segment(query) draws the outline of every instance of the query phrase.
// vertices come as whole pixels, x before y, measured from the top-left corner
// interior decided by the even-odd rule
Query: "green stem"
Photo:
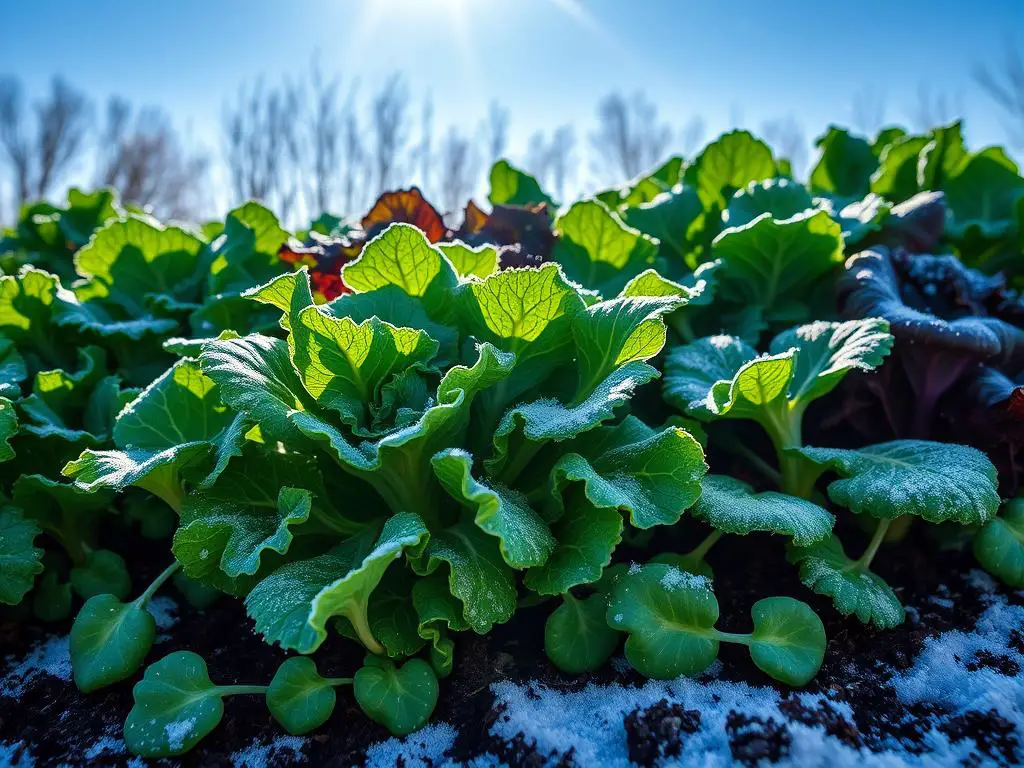
[[[853,570],[860,572],[867,571],[870,566],[872,561],[884,539],[892,520],[884,519],[879,521],[878,525],[867,548],[862,555],[853,566]]]
[[[808,472],[808,461],[802,456],[789,450],[802,447],[802,419],[804,408],[799,404],[792,404],[787,400],[783,400],[780,408],[766,409],[767,417],[763,424],[775,447],[781,476],[780,486],[783,492],[800,498],[809,499],[812,494],[817,476],[814,472]]]
[[[335,687],[352,684],[353,682],[353,678],[327,678],[323,681],[329,685]]]
[[[367,606],[363,605],[361,609],[348,616],[358,638],[368,650],[372,653],[380,655],[385,653],[385,650],[375,638],[370,629],[367,620]]]
[[[704,560],[707,553],[712,547],[722,536],[723,532],[719,530],[714,530],[706,537],[693,549],[684,555],[685,558],[692,559],[694,563],[698,563]]]
[[[159,574],[149,586],[134,602],[135,606],[139,608],[144,608],[158,589],[180,569],[181,564],[176,560]]]
[[[267,693],[269,686],[247,685],[231,685],[229,686],[217,686],[217,694],[221,697],[236,695],[264,695]]]
[[[749,645],[752,641],[752,636],[748,634],[730,633],[712,629],[712,636],[716,639],[723,642],[730,642],[745,645]]]
[[[720,437],[718,442],[724,448],[737,454],[749,462],[753,467],[778,486],[781,486],[781,477],[780,472],[769,464],[755,452],[732,435]]]

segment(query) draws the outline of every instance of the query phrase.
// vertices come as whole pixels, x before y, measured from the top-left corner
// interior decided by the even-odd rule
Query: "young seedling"
[[[99,594],[88,599],[75,619],[70,636],[70,652],[74,679],[77,687],[86,694],[132,676],[142,665],[155,640],[156,628],[154,617],[146,608],[155,593],[181,566],[175,561],[159,575],[135,601],[124,603],[112,594]]]
[[[621,640],[621,632],[607,623],[606,618],[610,589],[626,571],[627,566],[619,564],[607,567],[601,579],[595,586],[597,591],[584,598],[577,598],[570,592],[565,593],[562,604],[550,614],[545,624],[544,645],[546,654],[551,662],[561,671],[571,674],[579,674],[597,669],[611,657]]]
[[[665,399],[698,419],[709,421],[725,418],[754,420],[762,425],[774,444],[781,474],[781,491],[802,498],[810,497],[817,474],[800,455],[789,449],[801,447],[803,415],[811,402],[831,392],[850,370],[870,371],[880,365],[893,344],[887,322],[876,318],[840,323],[816,322],[785,331],[772,340],[767,355],[759,356],[751,346],[737,337],[713,336],[673,349],[666,359],[664,389]]]
[[[336,704],[336,687],[352,684],[352,678],[324,678],[318,674],[315,662],[311,658],[299,656],[287,659],[278,669],[267,690],[266,699],[268,708],[276,720],[292,735],[301,735],[314,730],[328,720]]]
[[[696,676],[708,668],[717,657],[720,642],[740,643],[748,647],[755,665],[774,678],[793,686],[802,686],[811,680],[822,665],[827,638],[821,620],[806,604],[788,597],[777,597],[760,600],[752,608],[754,631],[749,634],[727,633],[714,628],[719,616],[719,607],[708,580],[682,571],[671,565],[649,564],[621,577],[613,588],[606,616],[609,626],[628,633],[625,648],[626,659],[644,676],[659,679],[672,679],[681,675]]]
[[[1013,588],[1018,589],[1024,588],[1024,498],[1018,497],[1005,504],[1002,514],[986,523],[980,530],[974,539],[973,550],[976,557],[985,569]]]
[[[183,754],[194,747],[218,725],[223,716],[223,697],[247,694],[266,695],[269,687],[242,685],[218,686],[210,680],[206,664],[202,657],[192,652],[181,651],[170,654],[147,668],[144,677],[133,689],[134,705],[124,724],[124,738],[129,750],[137,756],[149,758],[171,757]]]
[[[791,562],[800,564],[800,578],[811,590],[832,598],[837,609],[844,615],[855,614],[860,621],[886,628],[903,622],[904,608],[887,583],[869,570],[892,522],[904,516],[919,517],[931,523],[952,521],[965,525],[985,524],[994,517],[999,505],[996,470],[987,457],[978,450],[965,446],[914,440],[899,440],[852,450],[808,447],[797,451],[819,474],[830,469],[841,475],[826,488],[831,501],[858,514],[866,513],[878,521],[869,545],[857,560],[848,557],[836,535],[809,547],[794,546],[788,555]]]

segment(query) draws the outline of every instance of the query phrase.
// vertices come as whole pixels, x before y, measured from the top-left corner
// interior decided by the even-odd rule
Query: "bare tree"
[[[298,90],[289,84],[269,89],[259,82],[250,92],[243,88],[235,105],[225,105],[223,122],[224,152],[233,194],[237,203],[249,198],[258,198],[277,210],[287,220],[297,202],[300,155],[300,144],[296,128],[300,99]]]
[[[410,103],[409,92],[401,76],[395,73],[387,81],[372,101],[370,119],[371,155],[370,160],[373,173],[374,195],[384,192],[400,182],[405,170],[402,166],[408,140],[408,114]]]
[[[1024,149],[1024,55],[1008,43],[1004,63],[999,67],[977,66],[974,71],[974,77],[977,82],[1004,112],[1006,130],[1012,144],[1017,148]]]
[[[439,177],[440,200],[445,214],[449,216],[461,209],[471,195],[476,184],[478,172],[478,162],[473,140],[461,133],[454,127],[450,127],[441,143],[436,164]]]
[[[337,75],[329,81],[325,80],[318,65],[314,63],[310,79],[311,91],[312,113],[305,118],[309,133],[308,140],[308,162],[312,187],[308,193],[311,210],[306,212],[316,215],[330,209],[333,193],[333,182],[341,162],[341,138],[344,116],[338,100],[340,79]]]
[[[508,109],[503,107],[497,102],[492,102],[489,107],[487,118],[484,125],[484,137],[488,163],[492,164],[502,157],[506,151],[510,118]]]
[[[530,140],[527,154],[526,167],[536,176],[543,186],[553,191],[556,197],[564,198],[567,186],[575,176],[577,165],[577,159],[575,153],[576,138],[572,125],[564,125],[555,129],[549,140],[542,131],[535,133]]]
[[[360,189],[367,174],[366,167],[367,160],[365,147],[363,143],[360,122],[351,97],[345,112],[343,127],[342,140],[346,162],[342,178],[343,183],[342,208],[344,215],[349,216],[354,214],[360,199]]]
[[[921,83],[918,89],[917,101],[910,108],[908,116],[914,128],[922,132],[930,130],[936,126],[949,123],[964,113],[961,95],[941,92],[934,92],[927,84]]]
[[[0,143],[11,172],[15,196],[19,205],[32,197],[42,198],[49,194],[57,184],[83,155],[90,126],[90,106],[85,96],[58,77],[52,81],[49,94],[32,105],[33,117],[29,116],[21,83],[13,78],[7,77],[0,80]]]
[[[671,127],[659,121],[657,107],[640,92],[629,99],[620,94],[613,93],[603,99],[598,106],[599,127],[590,137],[591,145],[595,152],[594,170],[608,181],[614,182],[632,178],[656,163],[666,152],[672,137]]]
[[[421,186],[425,188],[430,187],[434,160],[432,149],[433,139],[433,101],[429,93],[424,101],[421,116],[420,140],[416,152],[421,180]]]
[[[706,134],[706,123],[703,117],[694,114],[684,125],[680,133],[680,144],[682,152],[687,157],[694,155],[700,147]]]
[[[806,166],[808,151],[808,145],[805,133],[799,122],[792,116],[765,121],[762,125],[761,132],[770,145],[774,147],[780,155],[790,161],[793,174],[798,177],[802,176]]]
[[[886,117],[886,101],[884,93],[871,87],[865,87],[853,94],[850,117],[852,127],[860,131],[866,135],[873,136],[883,127]]]
[[[106,124],[102,133],[97,162],[97,183],[117,189],[124,201],[149,206],[162,215],[177,218],[187,218],[200,213],[202,179],[207,169],[207,158],[201,154],[187,152],[167,115],[157,108],[142,109],[132,121],[132,110],[127,101],[114,97],[108,101]]]

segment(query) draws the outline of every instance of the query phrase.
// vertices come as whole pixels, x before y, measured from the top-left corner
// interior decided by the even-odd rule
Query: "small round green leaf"
[[[336,694],[333,684],[319,675],[313,660],[307,657],[293,657],[286,660],[278,669],[267,691],[266,700],[269,710],[276,720],[291,734],[300,735],[310,732],[328,720],[336,704]]]
[[[83,606],[73,624],[70,636],[70,652],[75,683],[81,691],[88,693],[131,676],[141,667],[155,639],[156,628],[153,616],[135,603],[122,603],[112,595],[102,594],[90,598]]]
[[[109,594],[123,601],[131,592],[131,579],[125,562],[121,556],[111,551],[102,549],[90,552],[83,565],[73,567],[70,572],[70,582],[75,592],[85,600],[98,595]]]
[[[195,653],[183,651],[170,654],[147,668],[143,679],[135,685],[133,693],[135,703],[125,722],[124,737],[129,750],[137,756],[155,758],[181,755],[190,750],[216,727],[223,715],[223,704],[218,688],[210,681],[205,661]]]
[[[620,633],[606,624],[607,599],[604,594],[596,593],[583,600],[577,599],[567,592],[563,602],[548,618],[545,625],[544,645],[546,654],[555,666],[567,673],[576,674],[597,669],[613,654],[620,640]]]
[[[1016,589],[1024,588],[1024,498],[1016,498],[1007,503],[1002,514],[985,524],[978,533],[973,544],[974,554],[983,567],[1008,585]]]
[[[618,580],[611,593],[606,619],[610,627],[630,633],[624,649],[626,658],[635,669],[646,676],[658,679],[670,679],[683,675],[698,675],[717,658],[719,642],[715,635],[714,625],[718,618],[719,608],[707,578],[685,572],[672,565],[650,564],[634,569]]]
[[[223,593],[219,590],[200,581],[191,578],[180,569],[174,575],[172,580],[175,587],[184,597],[191,606],[199,610],[204,610],[216,602]]]
[[[824,627],[819,617],[807,604],[789,597],[773,597],[760,600],[751,608],[754,626],[750,644],[751,657],[759,668],[776,679],[793,686],[803,686],[816,675],[822,664],[827,641]]]
[[[434,710],[438,696],[438,684],[436,676],[430,665],[420,659],[411,659],[398,669],[388,660],[371,656],[355,674],[353,690],[357,703],[370,718],[386,727],[396,736],[402,736],[417,730],[425,724]]]

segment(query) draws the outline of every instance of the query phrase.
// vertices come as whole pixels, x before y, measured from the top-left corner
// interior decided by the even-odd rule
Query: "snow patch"
[[[172,598],[165,596],[158,596],[150,600],[147,607],[148,612],[153,616],[157,630],[164,631],[171,629],[177,623],[178,619],[177,615],[178,607],[177,603]]]
[[[418,731],[402,739],[392,738],[368,748],[366,754],[366,765],[370,768],[381,768],[403,764],[408,768],[426,768],[439,765],[451,765],[444,758],[445,753],[451,749],[457,736],[455,729],[447,723],[440,722],[430,724]]]
[[[707,590],[711,588],[711,581],[705,576],[692,574],[675,567],[670,567],[662,578],[661,583],[662,587],[667,591],[675,591],[681,588],[692,589],[703,589]]]
[[[91,761],[107,752],[110,755],[120,755],[125,753],[127,749],[125,742],[122,739],[109,736],[104,736],[87,749],[85,750],[84,755],[85,759]]]
[[[231,758],[236,768],[265,768],[273,757],[286,750],[292,753],[287,756],[287,764],[293,765],[299,762],[304,762],[303,750],[307,739],[295,736],[282,736],[267,744],[255,740],[248,748],[233,753]]]
[[[47,640],[37,643],[20,662],[14,664],[14,657],[10,656],[6,659],[9,667],[0,681],[0,696],[19,699],[31,684],[42,675],[49,675],[63,681],[71,681],[72,673],[68,636],[52,636]]]
[[[28,750],[24,742],[16,742],[12,743],[0,743],[0,766],[4,766],[8,768],[32,768],[35,764],[35,760]]]
[[[185,740],[192,732],[196,722],[195,718],[189,718],[185,720],[172,722],[165,726],[165,732],[168,740],[168,744],[172,750],[179,750],[184,746]]]

